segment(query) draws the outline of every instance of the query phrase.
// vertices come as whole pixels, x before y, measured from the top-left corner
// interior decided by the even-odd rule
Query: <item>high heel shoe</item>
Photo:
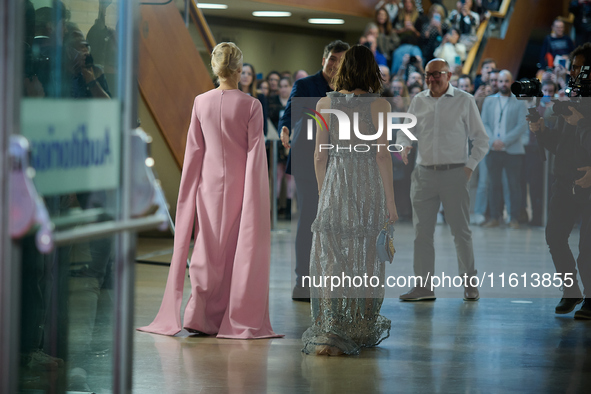
[[[190,334],[204,336],[209,336],[212,334],[209,334],[193,329],[185,327],[183,328],[188,331]]]

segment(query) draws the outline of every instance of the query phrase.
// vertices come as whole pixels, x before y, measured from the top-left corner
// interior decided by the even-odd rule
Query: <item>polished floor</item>
[[[543,228],[508,229],[503,227],[490,229],[472,228],[478,272],[488,279],[481,289],[482,298],[477,302],[463,302],[461,289],[452,288],[436,289],[437,300],[433,302],[403,303],[396,298],[407,288],[387,288],[382,313],[393,321],[390,336],[379,347],[363,350],[359,356],[327,357],[301,354],[301,335],[310,323],[310,304],[291,301],[291,248],[293,243],[288,224],[273,232],[270,303],[271,319],[275,332],[285,334],[285,338],[265,340],[232,340],[193,336],[183,330],[176,338],[138,332],[134,336],[134,361],[133,392],[142,394],[157,393],[199,393],[203,394],[234,393],[573,393],[591,393],[591,321],[573,320],[573,314],[555,315],[554,309],[561,292],[552,286],[532,288],[532,273],[553,273],[553,266],[545,244]],[[169,267],[161,265],[137,263],[135,325],[141,326],[149,323],[158,311]],[[400,223],[396,228],[396,256],[386,275],[404,276],[412,273],[413,228],[410,224]],[[457,270],[453,241],[447,225],[438,225],[436,231],[436,274],[455,275]],[[165,261],[172,248],[171,240],[139,239],[138,260]],[[513,272],[519,281],[513,289],[509,284],[508,276]],[[578,241],[578,233],[574,232],[570,242],[574,246]],[[186,280],[185,302],[189,293],[189,284]],[[499,278],[506,273],[504,289]]]

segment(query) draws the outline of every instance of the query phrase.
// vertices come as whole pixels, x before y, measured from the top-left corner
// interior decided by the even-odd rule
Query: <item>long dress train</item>
[[[269,319],[270,229],[268,176],[264,141],[262,108],[259,101],[237,90],[219,90],[215,89],[198,96],[195,100],[187,141],[176,215],[176,230],[173,256],[163,300],[159,312],[151,324],[137,330],[166,335],[176,335],[183,327],[208,334],[217,334],[217,338],[232,338],[243,339],[281,337],[273,332]],[[186,307],[182,326],[180,313],[186,269],[192,231],[195,231],[195,244],[189,269],[192,291]]]
[[[377,235],[388,219],[383,186],[377,164],[375,149],[365,152],[358,152],[348,147],[359,144],[369,144],[373,142],[360,140],[351,132],[351,140],[339,140],[337,117],[331,114],[331,120],[329,128],[330,142],[335,147],[329,151],[329,159],[325,178],[321,191],[316,219],[312,225],[313,239],[310,265],[312,326],[301,336],[304,343],[303,353],[314,353],[316,346],[329,346],[337,348],[346,354],[358,354],[361,347],[373,347],[389,336],[391,321],[380,314],[384,293],[383,287],[385,272],[384,264],[378,261],[375,246]],[[362,134],[376,134],[371,118],[371,104],[373,95],[352,96],[331,91],[331,108],[343,111],[353,120],[353,112],[359,112],[359,129]],[[320,276],[338,276],[346,286],[331,290],[330,282],[325,286],[318,286]],[[370,285],[355,287],[364,276],[381,278],[377,288]]]

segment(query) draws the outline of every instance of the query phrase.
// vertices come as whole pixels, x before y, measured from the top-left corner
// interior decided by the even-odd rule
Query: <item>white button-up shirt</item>
[[[463,163],[473,171],[480,160],[484,158],[489,148],[488,142],[489,138],[482,122],[474,97],[470,94],[455,88],[449,84],[446,93],[440,98],[432,97],[430,90],[426,90],[419,93],[412,99],[408,112],[415,115],[417,119],[417,125],[409,130],[418,140],[418,146],[417,165],[439,165]],[[406,134],[399,130],[397,134],[397,144],[404,146],[411,146],[411,141]],[[470,138],[473,143],[470,155],[468,153],[468,142]]]

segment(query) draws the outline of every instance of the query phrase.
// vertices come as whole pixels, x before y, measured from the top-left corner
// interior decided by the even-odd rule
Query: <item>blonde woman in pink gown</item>
[[[163,300],[159,312],[151,324],[137,330],[166,335],[175,335],[184,328],[191,332],[215,335],[219,338],[247,339],[281,337],[273,332],[269,319],[270,223],[269,190],[264,140],[262,107],[258,100],[238,90],[242,66],[242,53],[234,43],[220,43],[212,51],[212,67],[220,82],[220,87],[195,97],[186,147],[177,207],[174,251]],[[195,243],[190,266],[191,294],[185,309],[182,325],[180,314],[187,257],[193,230],[195,234]]]

